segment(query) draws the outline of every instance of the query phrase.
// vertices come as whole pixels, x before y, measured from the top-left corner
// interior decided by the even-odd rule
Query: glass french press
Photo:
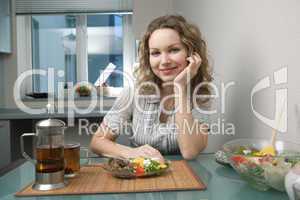
[[[21,151],[23,156],[28,160],[35,164],[35,181],[32,187],[37,190],[49,190],[56,189],[64,187],[67,183],[64,177],[64,129],[67,127],[63,121],[56,119],[48,119],[40,121],[36,124],[36,133],[25,133],[20,137],[21,145]],[[24,137],[29,136],[34,137],[34,155],[35,159],[32,159],[24,150]]]

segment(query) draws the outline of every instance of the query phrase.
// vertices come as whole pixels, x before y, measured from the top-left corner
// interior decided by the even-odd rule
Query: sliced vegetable
[[[259,153],[263,155],[264,157],[264,155],[268,155],[275,156],[276,154],[276,152],[273,146],[267,146],[263,148]]]
[[[236,155],[234,156],[232,156],[231,159],[234,163],[235,161],[235,164],[240,164],[246,162],[247,162],[247,160],[244,156]]]
[[[144,175],[145,171],[143,167],[138,166],[135,170],[137,170],[135,172],[137,176],[139,176]]]

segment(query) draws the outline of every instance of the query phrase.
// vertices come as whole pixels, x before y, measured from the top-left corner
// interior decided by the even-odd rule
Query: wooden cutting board
[[[32,183],[14,195],[18,197],[33,196],[68,195],[74,195],[114,193],[150,192],[169,191],[192,190],[204,190],[206,187],[190,167],[186,161],[181,160],[179,161],[172,161],[171,166],[169,171],[159,176],[133,179],[120,179],[114,177],[98,165],[102,164],[84,166],[81,168],[78,176],[74,178],[70,178],[68,185],[64,188],[48,191],[38,191],[32,189]]]

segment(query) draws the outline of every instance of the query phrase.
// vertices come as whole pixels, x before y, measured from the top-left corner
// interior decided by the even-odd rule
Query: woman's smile
[[[159,71],[164,75],[170,75],[177,72],[178,67],[169,67],[167,68],[160,68]]]

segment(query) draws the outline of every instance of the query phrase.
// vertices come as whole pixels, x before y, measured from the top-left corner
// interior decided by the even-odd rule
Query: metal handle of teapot
[[[25,151],[24,144],[24,137],[28,136],[32,136],[34,137],[36,136],[35,133],[25,133],[21,135],[20,140],[20,144],[21,152],[24,158],[34,164],[36,164],[36,161],[29,156]]]

